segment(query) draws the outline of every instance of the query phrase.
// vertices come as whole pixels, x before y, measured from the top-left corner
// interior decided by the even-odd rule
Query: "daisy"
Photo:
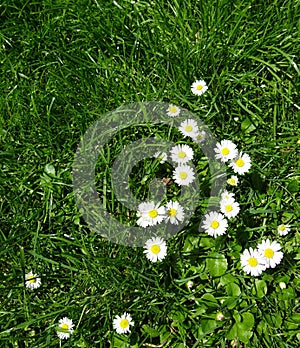
[[[180,109],[180,108],[172,104],[170,104],[167,110],[167,115],[171,117],[175,117],[179,115],[181,110]]]
[[[160,203],[156,204],[152,201],[148,202],[144,202],[140,204],[138,208],[137,215],[139,219],[137,220],[137,224],[142,227],[152,226],[162,222],[166,216],[165,215],[165,209],[163,206],[159,208],[159,204]]]
[[[158,159],[161,164],[165,163],[167,159],[168,158],[166,153],[164,152],[159,152],[159,151],[155,153],[154,156],[155,157]]]
[[[221,200],[225,200],[234,199],[235,194],[233,193],[231,193],[226,190],[222,192],[221,196]]]
[[[234,200],[234,198],[228,198],[230,199],[225,199],[220,201],[220,209],[223,214],[228,218],[232,218],[238,215],[238,214],[240,210],[239,203]]]
[[[232,167],[235,173],[242,175],[249,171],[251,167],[251,160],[249,155],[247,154],[245,154],[239,153],[237,157],[233,160],[231,162],[228,166]]]
[[[214,150],[216,154],[215,155],[216,159],[220,159],[223,162],[227,162],[228,160],[232,160],[238,155],[238,151],[235,144],[232,141],[228,140],[222,140],[221,143],[217,143],[215,148]]]
[[[215,237],[225,234],[228,225],[227,221],[221,213],[215,212],[210,212],[210,213],[204,215],[205,220],[203,222],[202,227],[208,235]]]
[[[157,237],[154,237],[146,241],[144,248],[144,252],[146,256],[150,261],[155,262],[160,261],[164,259],[167,253],[167,246],[165,241],[161,238]]]
[[[193,155],[194,153],[192,148],[187,145],[177,145],[173,147],[170,152],[171,153],[171,157],[173,161],[178,163],[181,164],[188,162],[188,161],[193,159]]]
[[[116,331],[119,334],[123,334],[129,332],[130,332],[130,326],[134,326],[134,322],[133,322],[130,314],[125,312],[122,316],[120,316],[116,315],[115,319],[113,321],[113,327]]]
[[[216,317],[216,319],[220,321],[224,319],[224,314],[221,312],[217,312]]]
[[[74,324],[73,324],[71,319],[69,319],[66,317],[60,319],[59,322],[57,334],[60,339],[68,339],[73,332],[74,331],[73,328]]]
[[[284,236],[288,234],[290,230],[290,225],[286,225],[283,224],[279,225],[277,229],[278,233],[280,236]]]
[[[25,275],[25,286],[28,288],[32,289],[36,289],[40,287],[41,283],[41,278],[36,274],[31,273],[33,272],[29,272],[29,273]]]
[[[261,274],[266,268],[266,263],[260,252],[257,250],[253,250],[250,246],[249,250],[245,249],[242,255],[240,260],[242,267],[245,272],[254,276],[257,276]]]
[[[198,144],[203,142],[205,139],[206,135],[205,131],[198,131],[192,138],[194,142],[198,143]]]
[[[238,177],[234,175],[232,175],[227,181],[228,184],[232,186],[237,186],[238,182]]]
[[[206,81],[201,80],[197,80],[191,85],[191,89],[192,93],[196,95],[200,95],[206,92],[208,88],[205,82]]]
[[[186,186],[193,182],[194,178],[195,178],[193,168],[187,165],[182,165],[175,168],[175,170],[173,172],[173,178],[176,183],[181,186]]]
[[[196,121],[192,119],[188,119],[184,121],[180,124],[179,130],[184,136],[195,137],[198,132],[198,126]]]
[[[278,264],[280,263],[283,257],[283,253],[280,251],[281,247],[279,243],[275,241],[271,242],[270,242],[268,238],[267,240],[263,240],[257,247],[258,251],[260,252],[266,263],[267,267],[269,267],[273,268]]]
[[[184,218],[184,210],[182,206],[177,202],[176,202],[171,201],[166,204],[166,209],[167,215],[166,222],[170,221],[171,224],[178,224],[178,221],[182,222]]]

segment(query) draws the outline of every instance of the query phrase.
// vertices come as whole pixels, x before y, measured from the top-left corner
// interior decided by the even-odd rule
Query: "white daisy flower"
[[[228,218],[233,218],[238,215],[238,214],[240,210],[239,203],[234,200],[233,198],[228,198],[230,199],[225,199],[220,201],[220,209],[223,214]]]
[[[178,129],[184,136],[188,136],[192,138],[195,137],[199,130],[198,131],[198,126],[196,121],[192,119],[187,119],[181,123]]]
[[[120,334],[124,334],[130,332],[130,326],[134,326],[134,322],[133,322],[130,314],[125,312],[122,316],[120,316],[116,315],[115,319],[113,321],[113,327],[119,335]]]
[[[277,229],[278,233],[280,236],[284,236],[288,234],[290,230],[290,225],[286,225],[283,224],[279,225]]]
[[[203,222],[202,227],[208,235],[215,237],[225,234],[227,229],[228,224],[227,221],[221,213],[215,212],[210,212],[210,213],[204,215],[205,220]]]
[[[249,171],[251,167],[251,160],[249,155],[247,154],[245,154],[239,153],[235,159],[230,162],[229,166],[232,167],[235,173],[242,175]]]
[[[225,200],[234,199],[235,194],[231,192],[229,192],[226,190],[224,190],[221,195],[221,200]]]
[[[239,181],[237,176],[233,175],[227,180],[227,183],[232,186],[237,186],[238,182]]]
[[[165,209],[162,205],[160,208],[159,204],[160,203],[156,204],[152,201],[148,202],[143,202],[139,205],[137,213],[137,215],[139,219],[137,220],[137,224],[142,227],[152,226],[162,222],[165,218],[166,217],[165,213]]]
[[[72,320],[66,317],[65,317],[61,319],[60,318],[59,322],[57,334],[60,339],[68,339],[73,332],[74,331],[73,329],[74,323],[73,325]]]
[[[194,153],[192,148],[187,145],[177,145],[173,147],[170,152],[172,160],[180,164],[184,164],[193,159],[193,155]]]
[[[170,104],[167,110],[167,115],[171,117],[175,117],[179,115],[181,110],[180,109],[180,108],[172,104]]]
[[[144,252],[146,256],[150,261],[155,262],[160,261],[164,259],[167,253],[167,246],[165,241],[161,238],[157,237],[154,237],[146,241],[144,248]]]
[[[193,141],[199,144],[203,142],[204,142],[205,138],[206,138],[206,134],[205,131],[198,131],[192,138]]]
[[[208,87],[206,84],[206,82],[202,80],[196,80],[191,86],[191,90],[193,94],[197,95],[201,95],[207,91]]]
[[[177,202],[176,202],[171,201],[166,204],[166,211],[167,215],[166,222],[168,222],[168,220],[171,224],[175,224],[178,225],[179,220],[181,222],[182,222],[184,218],[184,210],[182,206]]]
[[[216,159],[220,159],[223,162],[227,162],[228,160],[232,160],[238,155],[238,151],[235,144],[232,141],[228,140],[222,140],[221,143],[217,143],[215,148],[214,150],[216,154],[215,155]]]
[[[36,289],[40,287],[41,283],[41,278],[36,274],[31,273],[33,272],[29,272],[29,273],[25,275],[25,286],[28,288],[32,289]]]
[[[220,321],[224,319],[224,314],[221,312],[217,312],[216,317],[217,320]]]
[[[195,177],[195,175],[192,167],[191,167],[187,165],[183,165],[176,167],[174,171],[173,172],[173,178],[176,183],[181,186],[186,186],[193,182]]]
[[[260,252],[266,263],[267,267],[269,267],[273,268],[278,264],[280,263],[283,257],[283,253],[280,251],[281,247],[279,243],[275,241],[271,242],[270,242],[268,238],[267,240],[263,240],[257,247],[258,251]]]
[[[168,157],[166,153],[164,152],[159,152],[159,151],[155,153],[154,156],[154,157],[158,159],[161,164],[165,163],[166,162]]]
[[[246,248],[241,256],[241,260],[240,260],[242,267],[245,272],[254,276],[257,276],[261,274],[267,267],[266,268],[266,263],[260,252],[257,250],[253,250],[250,246],[249,250],[247,249]]]

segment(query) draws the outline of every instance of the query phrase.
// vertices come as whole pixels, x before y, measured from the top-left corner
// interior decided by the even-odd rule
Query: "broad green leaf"
[[[267,323],[272,327],[276,328],[280,328],[282,324],[282,319],[280,315],[281,314],[273,313],[271,314],[266,314],[264,317]]]
[[[265,281],[263,280],[256,279],[255,282],[254,286],[252,288],[252,294],[258,296],[256,297],[262,298],[266,295],[267,291],[267,285]]]
[[[209,293],[204,294],[201,298],[201,301],[204,305],[208,307],[212,307],[216,308],[220,306],[219,305],[217,301],[213,295]]]
[[[199,247],[199,241],[200,237],[198,236],[188,236],[185,240],[184,246],[183,248],[183,252],[189,252]]]
[[[147,325],[143,325],[142,328],[142,330],[146,333],[151,337],[158,337],[160,334],[160,332],[154,328],[151,327]]]
[[[295,180],[291,181],[288,185],[287,190],[292,193],[298,192],[299,190],[299,184],[298,180]]]
[[[237,315],[234,316],[236,321],[226,336],[229,339],[233,339],[237,338],[244,343],[247,343],[253,334],[252,329],[254,325],[254,317],[251,313],[247,312],[241,314],[241,316]]]
[[[56,172],[54,166],[52,164],[48,164],[45,166],[45,170],[44,168],[45,173],[51,176],[51,175],[54,176],[56,175]]]
[[[206,265],[209,272],[212,277],[218,277],[222,275],[226,272],[227,268],[227,261],[224,255],[213,252],[209,254],[206,260]]]
[[[236,296],[236,297],[240,295],[241,291],[239,286],[237,284],[233,283],[228,283],[230,284],[227,284],[225,288],[226,288],[226,292],[228,296]]]

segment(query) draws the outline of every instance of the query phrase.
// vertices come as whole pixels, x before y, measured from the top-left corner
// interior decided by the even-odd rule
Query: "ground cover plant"
[[[3,0],[0,5],[1,25],[0,166],[0,347],[292,347],[300,347],[299,276],[300,244],[299,223],[299,149],[300,145],[299,60],[299,2],[294,0],[280,1],[148,1],[54,0],[33,1]],[[204,214],[211,181],[207,159],[192,140],[173,127],[147,124],[133,126],[115,133],[96,163],[96,187],[103,207],[125,225],[136,225],[138,217],[116,200],[110,181],[110,171],[113,161],[125,146],[142,137],[155,137],[174,141],[178,145],[186,145],[193,149],[193,160],[201,186],[203,198],[186,226],[166,241],[157,242],[165,252],[156,263],[149,250],[113,243],[91,229],[77,206],[72,187],[72,168],[77,146],[88,127],[105,114],[125,104],[150,101],[162,102],[190,111],[210,129],[218,141],[229,140],[251,158],[251,169],[241,176],[228,166],[228,178],[237,175],[237,186],[232,180],[225,186],[239,204],[238,215],[229,220],[226,233],[215,237],[198,228]],[[182,189],[172,176],[172,168],[158,158],[137,163],[130,176],[130,189],[140,200],[147,200],[151,189],[149,178],[160,178],[168,188],[167,201],[176,200]],[[247,269],[250,257],[259,259],[266,249],[277,255],[254,274]],[[191,85],[203,79],[209,88],[200,96],[192,92]]]

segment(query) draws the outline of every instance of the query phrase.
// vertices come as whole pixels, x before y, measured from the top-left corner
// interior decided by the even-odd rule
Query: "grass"
[[[299,103],[299,4],[297,0],[249,1],[147,1],[55,0],[33,1],[3,0],[0,5],[1,29],[0,164],[0,249],[1,273],[0,341],[2,347],[185,347],[299,347],[299,304],[299,241],[299,128],[300,124]],[[230,226],[228,235],[214,239],[198,232],[196,227],[201,218],[196,214],[185,229],[168,240],[168,255],[162,263],[152,264],[144,257],[142,248],[132,248],[112,243],[89,229],[77,208],[72,189],[72,165],[78,143],[89,126],[104,114],[122,105],[139,101],[163,101],[177,104],[191,111],[201,118],[219,140],[230,139],[251,156],[253,166],[236,190],[243,211]],[[241,251],[268,237],[280,241],[284,255],[283,263],[256,278],[245,275],[239,264]],[[131,335],[117,335],[112,328],[113,317],[129,311],[135,323]],[[74,320],[76,329],[70,340],[60,343],[56,333],[57,321],[65,315]],[[123,146],[134,137],[132,129],[118,133],[119,140],[110,147],[111,159],[115,158]],[[32,270],[41,276],[42,286],[31,292],[24,287],[24,275]],[[198,79],[204,79],[210,88],[202,97],[195,97],[190,91],[190,84]],[[177,135],[147,124],[146,129],[137,129],[135,134],[153,134],[170,139]],[[98,187],[112,212],[118,206],[111,191],[105,189],[99,180]],[[293,228],[288,236],[279,238],[276,231],[280,223],[289,223]],[[107,161],[99,159],[97,174],[100,179],[104,177],[103,168],[108,172]],[[131,175],[133,191],[146,196],[146,191]],[[144,167],[135,168],[139,179],[152,167],[146,162]],[[221,322],[214,319],[219,310],[226,316]],[[187,280],[194,280],[193,289],[186,287]],[[215,269],[216,264],[225,271],[219,274]],[[285,290],[279,287],[280,282],[287,284]]]

